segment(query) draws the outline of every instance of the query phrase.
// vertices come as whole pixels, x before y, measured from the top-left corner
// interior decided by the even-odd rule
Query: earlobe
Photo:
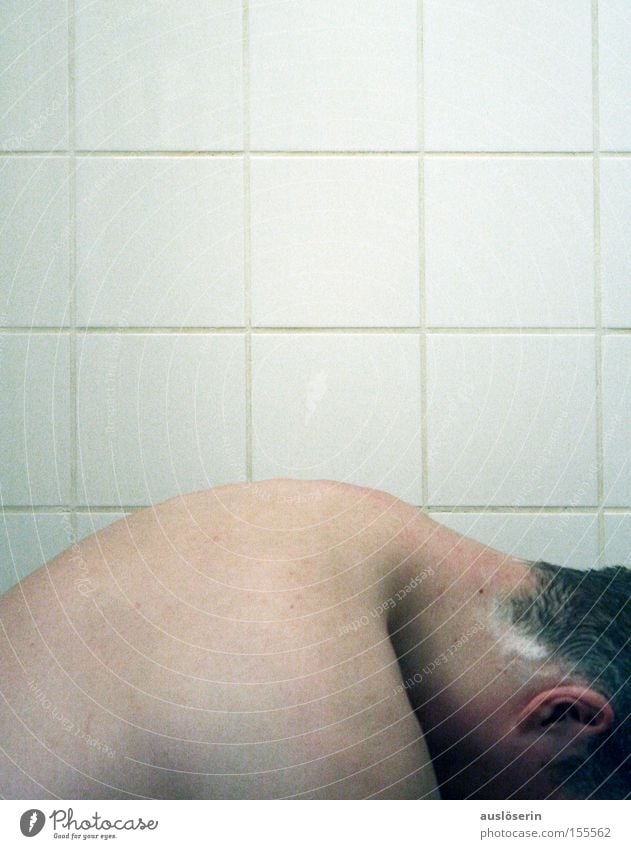
[[[614,723],[614,714],[610,704],[603,695],[591,689],[575,685],[563,685],[540,692],[532,698],[517,718],[517,727],[521,733],[540,735],[551,730],[566,737],[589,736],[606,733]]]

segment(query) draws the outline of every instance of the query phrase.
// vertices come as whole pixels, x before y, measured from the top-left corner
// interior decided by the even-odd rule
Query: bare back
[[[388,594],[388,573],[400,554],[401,531],[412,508],[385,494],[330,482],[269,481],[257,484],[223,487],[174,499],[118,522],[55,559],[0,599],[0,663],[3,698],[0,703],[0,794],[7,798],[287,798],[429,798],[436,796],[434,775],[419,724],[410,709],[380,606]]]

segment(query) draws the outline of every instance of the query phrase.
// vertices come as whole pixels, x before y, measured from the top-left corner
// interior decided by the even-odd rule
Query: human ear
[[[521,734],[536,736],[551,733],[568,741],[578,738],[585,738],[606,733],[614,723],[614,712],[606,698],[595,690],[577,685],[562,685],[541,692],[532,698],[518,716],[517,727]]]

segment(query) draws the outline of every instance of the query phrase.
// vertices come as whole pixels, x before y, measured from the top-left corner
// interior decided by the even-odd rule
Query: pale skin
[[[530,582],[529,564],[454,533],[409,504],[385,493],[330,481],[274,480],[219,488],[176,498],[132,515],[64,552],[0,599],[0,795],[6,798],[355,798],[436,799],[441,795],[459,798],[543,798],[559,795],[541,768],[555,755],[581,745],[587,736],[604,732],[614,718],[601,695],[546,664],[526,662],[505,641],[491,614],[497,599]],[[569,701],[575,706],[570,718],[548,725],[550,713]]]

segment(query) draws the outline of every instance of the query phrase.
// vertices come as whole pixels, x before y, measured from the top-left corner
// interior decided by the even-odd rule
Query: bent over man
[[[274,480],[219,488],[180,497],[138,512],[77,544],[0,598],[0,794],[6,798],[485,798],[489,799],[624,798],[630,795],[631,653],[631,575],[625,567],[581,571],[513,558],[441,526],[415,507],[383,492],[329,481]]]

